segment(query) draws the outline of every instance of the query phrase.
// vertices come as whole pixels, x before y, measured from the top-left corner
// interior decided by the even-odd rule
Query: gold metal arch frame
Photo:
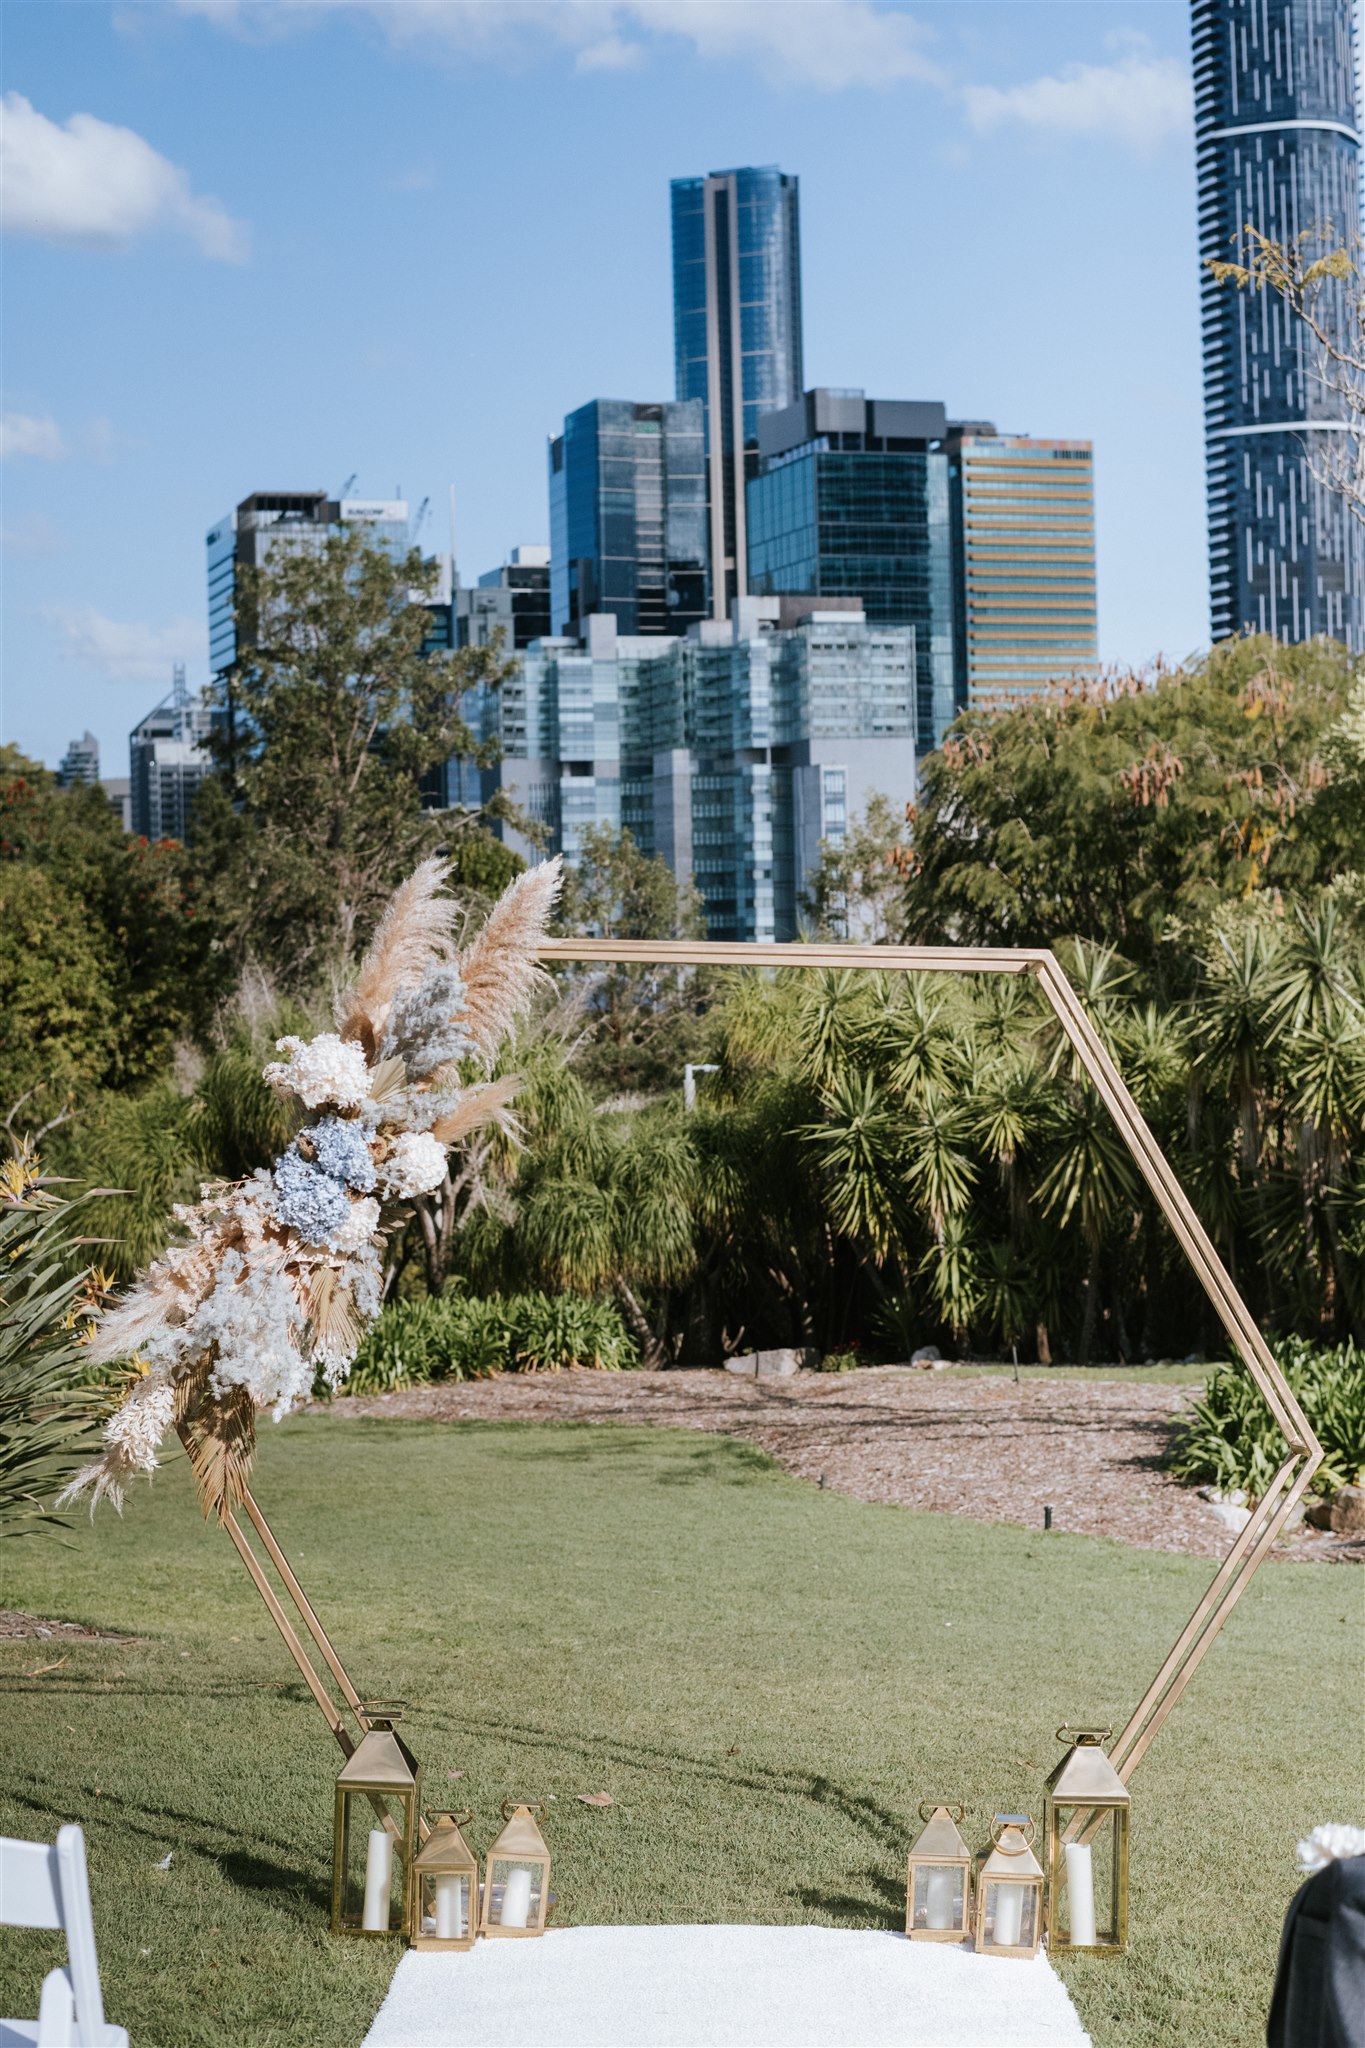
[[[1292,1513],[1324,1455],[1295,1397],[1056,958],[1048,950],[783,943],[661,942],[568,939],[544,942],[541,960],[645,966],[711,966],[865,970],[886,973],[1033,976],[1089,1078],[1107,1106],[1133,1159],[1180,1243],[1236,1352],[1246,1366],[1287,1443],[1285,1458],[1115,1743],[1111,1761],[1125,1782],[1140,1762]],[[241,1508],[282,1589],[282,1598],[242,1524],[230,1508],[223,1515],[226,1528],[337,1741],[348,1756],[354,1746],[349,1724],[366,1729],[371,1718],[250,1492]],[[319,1655],[334,1691],[313,1661],[284,1604],[287,1599]]]

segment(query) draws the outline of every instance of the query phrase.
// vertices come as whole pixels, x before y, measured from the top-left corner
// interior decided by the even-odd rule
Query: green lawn
[[[505,1795],[556,1796],[547,1830],[566,1923],[730,1919],[896,1926],[914,1807],[926,1796],[964,1797],[978,1839],[992,1807],[1039,1807],[1059,1721],[1123,1719],[1211,1575],[1206,1562],[857,1503],[785,1476],[755,1449],[722,1438],[644,1428],[376,1422],[336,1415],[266,1429],[256,1490],[363,1691],[409,1697],[408,1733],[434,1802],[472,1804],[474,1846],[486,1845]],[[48,1839],[65,1818],[86,1827],[109,2015],[129,2027],[135,2048],[347,2048],[361,2039],[401,1950],[327,1935],[332,1778],[340,1759],[223,1535],[200,1521],[179,1459],[117,1519],[78,1525],[69,1548],[42,1537],[4,1544],[2,1603],[138,1633],[137,1646],[0,1644],[5,1748],[0,1829]],[[1125,1961],[1074,1961],[1064,1972],[1099,2048],[1250,2048],[1260,2035],[1297,1836],[1318,1820],[1358,1816],[1363,1577],[1349,1568],[1279,1564],[1265,1568],[1134,1782],[1133,1951]],[[13,1934],[0,1947],[0,2012],[30,2014],[56,1945],[42,1934]],[[617,1803],[592,1811],[574,1797],[601,1788]]]

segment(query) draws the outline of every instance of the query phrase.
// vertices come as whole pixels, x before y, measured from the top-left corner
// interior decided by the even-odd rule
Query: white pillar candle
[[[1091,1844],[1067,1843],[1065,1847],[1069,1932],[1069,1941],[1075,1946],[1094,1946],[1097,1940]]]
[[[365,1932],[386,1932],[390,1925],[390,1902],[393,1856],[393,1841],[386,1829],[379,1827],[371,1830],[368,1837],[366,1873],[362,1927]]]
[[[464,1895],[465,1880],[456,1874],[438,1875],[435,1880],[435,1930],[437,1939],[450,1940],[463,1939],[466,1933],[466,1919]]]
[[[1014,1883],[998,1883],[994,1885],[995,1903],[993,1945],[1007,1947],[1019,1945],[1022,1921],[1023,1887]]]
[[[523,1865],[510,1869],[504,1888],[499,1924],[511,1928],[526,1928],[528,1924],[531,1899],[531,1871]]]
[[[930,1868],[926,1875],[927,1927],[933,1930],[948,1930],[953,1926],[952,1903],[953,1872],[945,1868]]]

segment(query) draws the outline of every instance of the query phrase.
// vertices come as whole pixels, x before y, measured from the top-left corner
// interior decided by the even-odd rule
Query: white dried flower
[[[263,1076],[276,1091],[293,1093],[310,1108],[332,1107],[357,1108],[368,1098],[371,1078],[361,1046],[342,1040],[336,1033],[322,1033],[306,1043],[294,1035],[277,1040],[277,1049],[288,1054],[286,1061],[267,1064]]]
[[[1365,1828],[1343,1823],[1327,1823],[1314,1828],[1308,1837],[1296,1844],[1296,1858],[1299,1870],[1307,1875],[1325,1868],[1329,1862],[1365,1854]]]
[[[104,1428],[105,1441],[118,1452],[126,1463],[149,1473],[156,1469],[158,1447],[172,1425],[175,1405],[175,1389],[167,1379],[149,1375],[139,1380]]]
[[[437,1139],[425,1132],[401,1134],[392,1140],[386,1158],[379,1163],[380,1184],[385,1194],[391,1198],[403,1198],[429,1193],[439,1186],[446,1173],[446,1152]]]
[[[195,1319],[195,1336],[200,1346],[217,1345],[210,1385],[219,1395],[234,1385],[248,1388],[257,1406],[271,1406],[277,1420],[311,1384],[311,1370],[300,1348],[306,1318],[289,1275],[279,1267],[252,1266],[234,1249],[224,1253],[213,1288],[199,1306]]]
[[[378,1228],[380,1213],[380,1204],[370,1196],[351,1202],[347,1218],[341,1226],[327,1241],[330,1249],[344,1253],[358,1252],[366,1245]]]

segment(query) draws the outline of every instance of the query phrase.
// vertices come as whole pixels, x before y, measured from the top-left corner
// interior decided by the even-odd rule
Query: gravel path
[[[1178,1413],[1199,1389],[1105,1379],[1024,1379],[884,1367],[837,1375],[803,1373],[784,1380],[705,1371],[509,1375],[345,1400],[345,1411],[408,1418],[651,1423],[728,1433],[758,1444],[789,1471],[857,1498],[1041,1528],[1048,1503],[1057,1529],[1108,1536],[1142,1547],[1213,1557],[1225,1555],[1233,1536],[1215,1507],[1159,1469]],[[1314,1559],[1362,1557],[1365,1546],[1300,1528],[1277,1554]]]

